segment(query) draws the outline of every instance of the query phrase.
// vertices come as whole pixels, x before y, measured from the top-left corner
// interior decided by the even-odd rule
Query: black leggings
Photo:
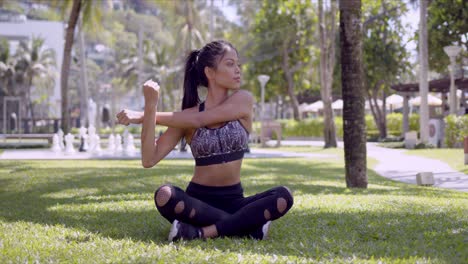
[[[290,192],[287,188],[282,186],[273,188],[267,191],[248,197],[243,197],[243,189],[240,183],[235,185],[222,187],[216,187],[206,186],[190,182],[185,192],[178,187],[170,185],[163,185],[156,190],[154,198],[158,212],[171,223],[176,219],[182,222],[191,224],[198,227],[203,227],[215,224],[218,232],[218,236],[246,236],[259,230],[268,221],[277,219],[284,215],[293,206],[293,198]],[[156,199],[158,193],[165,186],[171,187],[171,195],[168,201],[162,206],[158,206]],[[176,206],[181,210],[175,210]]]

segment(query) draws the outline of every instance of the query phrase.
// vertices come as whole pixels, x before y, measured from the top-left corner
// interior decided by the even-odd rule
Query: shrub
[[[409,116],[409,131],[419,131],[419,114],[413,114]]]
[[[431,144],[419,143],[415,145],[415,149],[430,149],[436,147]]]
[[[458,117],[454,115],[448,115],[445,119],[445,143],[448,148],[455,147],[463,141],[465,136],[468,136],[468,116],[466,115]]]
[[[305,119],[301,121],[297,121],[292,119],[288,119],[276,120],[281,123],[283,137],[323,137],[323,118],[311,118],[309,119]],[[395,141],[400,140],[402,132],[402,113],[392,113],[387,115],[387,133],[389,137],[394,138]],[[365,119],[367,131],[367,137],[369,141],[377,141],[379,138],[379,133],[372,115],[366,115]],[[343,120],[341,116],[337,116],[335,118],[336,138],[343,138]],[[412,114],[409,119],[409,124],[410,130],[419,130],[419,115]],[[253,131],[258,134],[260,133],[260,122],[255,122],[253,125]]]

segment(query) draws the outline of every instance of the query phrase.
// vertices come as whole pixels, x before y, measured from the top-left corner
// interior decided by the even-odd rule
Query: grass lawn
[[[419,149],[409,150],[405,153],[411,155],[416,155],[434,159],[440,160],[446,163],[455,170],[468,174],[468,165],[464,165],[464,149],[451,149],[445,148],[447,149]]]
[[[153,203],[153,193],[157,186],[169,182],[185,188],[192,172],[193,161],[181,160],[165,160],[154,169],[143,169],[137,161],[0,161],[0,263],[22,263],[27,262],[50,263],[257,263],[383,263],[465,263],[468,258],[468,194],[444,189],[427,188],[390,181],[369,172],[369,188],[364,190],[345,189],[343,159],[257,159],[253,160],[245,159],[243,171],[243,185],[247,196],[277,185],[287,185],[294,191],[295,203],[288,215],[272,223],[268,240],[261,241],[233,238],[173,243],[165,241],[171,225],[157,213]]]

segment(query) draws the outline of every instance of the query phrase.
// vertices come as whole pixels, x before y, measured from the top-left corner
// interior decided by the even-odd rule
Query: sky
[[[233,22],[238,22],[239,20],[239,16],[237,15],[236,8],[235,6],[229,5],[227,0],[214,0],[214,5],[220,8],[223,12],[227,19]]]
[[[411,38],[414,34],[414,32],[418,30],[419,22],[419,7],[414,8],[410,5],[409,4],[407,13],[403,18],[402,16],[402,21],[405,25],[407,22],[408,26],[406,38]],[[417,43],[413,40],[414,41],[410,41],[407,45],[407,50],[410,52],[411,56],[411,62],[415,62],[417,59],[417,54],[418,50]]]

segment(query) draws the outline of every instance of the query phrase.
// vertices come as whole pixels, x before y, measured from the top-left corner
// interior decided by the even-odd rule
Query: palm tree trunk
[[[32,77],[31,75],[28,79],[27,86],[28,84],[28,89],[26,89],[27,98],[28,106],[28,110],[30,114],[31,120],[31,125],[32,125],[31,129],[31,133],[33,133],[35,129],[35,120],[33,104],[31,96],[32,82]]]
[[[365,112],[364,113],[365,99],[365,90],[363,84],[362,59],[361,7],[361,0],[340,0],[340,34],[342,78],[343,112],[344,147],[345,155],[346,183],[348,188],[367,188],[366,139]]]
[[[61,124],[62,129],[65,134],[69,132],[69,127],[70,115],[68,107],[68,81],[71,59],[71,54],[74,38],[75,27],[76,27],[82,5],[81,0],[73,0],[73,3],[68,23],[66,30],[66,34],[63,59],[61,70],[61,95],[62,99],[61,106],[61,113],[62,117]]]
[[[84,34],[83,24],[83,20],[81,17],[79,20],[79,32],[78,32],[80,56],[80,79],[81,89],[79,89],[80,93],[80,123],[82,127],[88,126],[94,124],[95,120],[88,120],[88,81],[86,65],[85,45]]]
[[[420,109],[420,138],[423,143],[427,143],[429,135],[429,130],[428,95],[428,48],[427,25],[427,10],[428,0],[420,0],[420,12],[419,35],[419,52],[420,74],[420,80],[419,87],[421,100]]]

